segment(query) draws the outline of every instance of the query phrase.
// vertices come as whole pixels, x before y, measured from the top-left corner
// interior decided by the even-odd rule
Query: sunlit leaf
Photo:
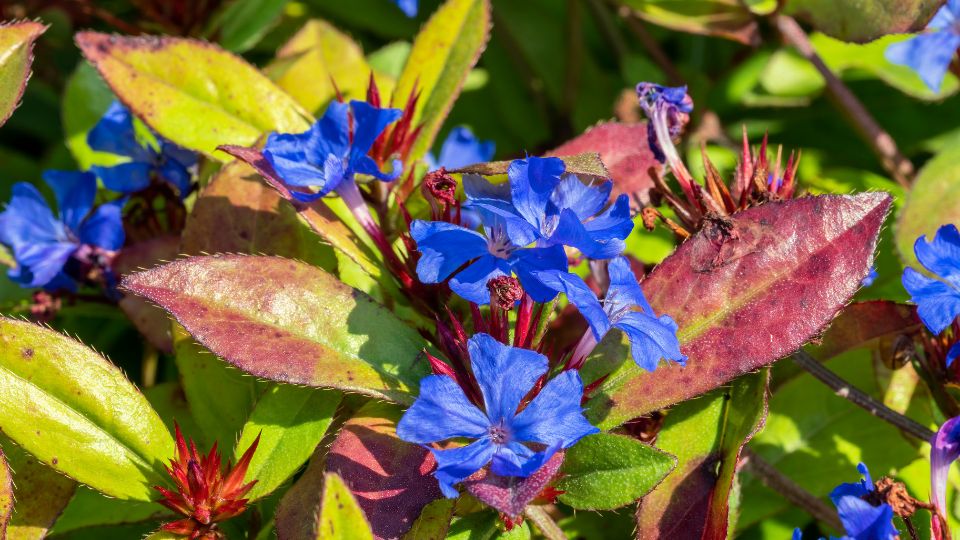
[[[33,48],[35,40],[48,28],[43,23],[31,21],[21,21],[12,23],[0,24],[0,127],[7,121],[20,101],[31,73],[31,66],[33,59]]]

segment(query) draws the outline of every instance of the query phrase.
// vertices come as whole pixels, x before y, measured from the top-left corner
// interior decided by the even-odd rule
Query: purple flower
[[[8,276],[23,287],[45,287],[52,290],[62,288],[75,289],[76,283],[64,270],[71,259],[90,263],[122,247],[125,237],[120,215],[125,199],[110,202],[94,209],[97,181],[95,175],[88,172],[46,171],[43,178],[53,190],[60,216],[55,215],[37,189],[29,183],[15,183],[12,199],[0,216],[0,242],[11,248],[18,267],[9,270]]]
[[[847,534],[840,540],[892,540],[898,537],[898,531],[893,525],[893,508],[885,502],[875,506],[863,498],[874,491],[875,487],[866,466],[861,462],[856,469],[865,477],[856,483],[842,483],[831,492],[830,497],[837,509],[841,521]]]
[[[163,138],[157,137],[158,148],[137,140],[132,115],[119,101],[114,101],[104,115],[87,135],[88,145],[94,150],[127,157],[128,161],[110,167],[94,166],[90,169],[100,178],[107,189],[126,194],[140,191],[147,188],[154,177],[167,181],[175,187],[182,198],[190,193],[192,174],[190,170],[198,161],[195,153],[182,148]]]
[[[669,160],[671,167],[675,161],[679,161],[679,157],[671,141],[678,136],[686,121],[685,116],[693,111],[693,103],[686,91],[687,86],[675,87],[669,87],[647,82],[641,82],[636,87],[639,103],[649,120],[648,125],[648,139],[655,156],[661,163]]]
[[[486,334],[477,334],[468,341],[470,363],[483,397],[483,409],[472,403],[453,378],[443,375],[426,376],[420,383],[420,395],[397,425],[397,435],[405,441],[426,445],[458,438],[474,439],[465,446],[442,450],[429,447],[437,462],[436,477],[445,496],[453,498],[459,495],[453,486],[489,464],[492,473],[503,476],[527,477],[538,469],[558,450],[571,447],[583,437],[600,431],[585,419],[580,405],[583,392],[582,382],[577,371],[566,371],[551,379],[523,409],[518,411],[521,401],[548,370],[547,358],[533,351],[506,346]]]
[[[960,457],[960,417],[955,417],[942,424],[939,430],[930,442],[931,446],[930,462],[931,470],[931,498],[940,516],[946,516],[946,491],[948,472],[952,463]]]
[[[630,341],[632,357],[638,366],[648,371],[654,371],[661,359],[671,360],[685,366],[687,357],[681,353],[676,333],[677,325],[668,314],[657,316],[645,298],[641,287],[631,269],[628,261],[622,256],[610,261],[608,265],[610,285],[602,303],[580,277],[566,272],[544,272],[536,274],[539,279],[553,289],[566,294],[569,301],[575,305],[588,322],[591,333],[586,341],[582,339],[574,354],[574,366],[596,345],[611,328],[617,328],[624,332]]]
[[[481,141],[474,136],[470,129],[464,126],[458,126],[451,130],[441,147],[438,160],[429,153],[425,159],[429,170],[435,170],[441,167],[448,169],[457,169],[473,164],[487,162],[493,158],[495,147],[493,141]]]
[[[381,109],[361,101],[351,101],[349,105],[337,102],[331,103],[322,118],[312,125],[308,131],[297,134],[270,133],[263,151],[263,156],[272,166],[278,175],[287,185],[302,188],[317,188],[316,193],[292,190],[292,195],[299,200],[309,202],[335,191],[342,196],[352,196],[356,190],[354,174],[366,174],[383,181],[394,181],[400,174],[400,161],[394,161],[392,173],[383,173],[368,153],[375,141],[388,125],[401,117],[402,112],[398,109]]]
[[[925,235],[918,238],[914,246],[915,253],[920,263],[939,279],[930,278],[911,268],[906,268],[902,277],[902,283],[911,296],[911,300],[917,305],[917,312],[926,327],[935,334],[939,334],[951,324],[960,313],[960,233],[955,225],[940,226],[932,242],[927,242]],[[960,355],[960,341],[952,346],[947,355],[947,367]]]
[[[939,92],[943,80],[957,49],[960,45],[960,26],[957,21],[960,14],[960,0],[950,0],[940,9],[927,26],[927,31],[905,41],[892,44],[886,49],[885,56],[892,63],[907,66],[914,70],[933,92]]]

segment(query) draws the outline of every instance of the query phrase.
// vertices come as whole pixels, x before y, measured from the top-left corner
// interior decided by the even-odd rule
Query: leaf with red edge
[[[499,476],[486,469],[482,469],[463,482],[469,493],[481,501],[511,518],[516,520],[521,515],[528,504],[539,496],[553,481],[563,462],[564,452],[560,451],[555,454],[542,466],[528,477],[524,478]]]
[[[123,282],[123,287],[152,301],[170,312],[197,341],[225,360],[251,374],[277,381],[319,387],[331,387],[395,401],[411,403],[420,378],[430,371],[420,354],[426,343],[417,332],[363,293],[351,288],[324,271],[301,262],[282,258],[229,255],[214,257],[192,257],[129,276]]]
[[[610,365],[611,373],[588,404],[586,414],[600,429],[609,429],[637,416],[689,399],[792,353],[827,326],[854,294],[871,267],[878,234],[892,200],[886,193],[867,193],[856,195],[824,195],[764,204],[736,214],[726,223],[707,222],[704,229],[689,239],[647,276],[642,286],[656,314],[668,314],[677,322],[681,351],[689,357],[686,368],[676,364],[662,365],[653,373],[644,372],[622,355],[593,357],[587,361]]]
[[[6,122],[18,105],[26,87],[27,82],[31,74],[31,67],[33,59],[33,47],[35,41],[48,27],[40,22],[28,21],[21,21],[5,24],[0,24],[0,127]]]
[[[377,539],[397,538],[409,529],[427,504],[442,496],[437,481],[431,474],[436,464],[431,453],[423,447],[400,440],[395,431],[401,412],[397,407],[381,402],[369,402],[358,411],[353,418],[346,422],[330,448],[327,458],[327,471],[336,473],[344,478],[367,518]]]
[[[163,352],[169,354],[173,353],[173,340],[169,318],[165,312],[141,298],[131,295],[125,295],[119,302],[119,307],[151,345]],[[179,251],[180,238],[172,235],[164,235],[126,246],[120,251],[113,264],[114,271],[121,277],[139,270],[152,267],[160,263],[175,259]]]
[[[678,457],[678,467],[651,493],[641,500],[636,513],[638,538],[651,539],[695,538],[722,540],[727,538],[730,496],[739,457],[744,445],[762,428],[767,412],[769,369],[740,378],[728,388],[720,389],[700,398],[679,404],[670,411],[658,436],[656,447]]]
[[[654,156],[647,138],[648,131],[646,123],[627,124],[616,122],[607,122],[590,128],[582,134],[551,151],[546,155],[553,156],[567,156],[589,152],[596,152],[608,170],[613,183],[613,195],[625,194],[629,196],[636,206],[641,207],[650,203],[650,192],[654,187],[654,178],[663,174],[663,165]]]

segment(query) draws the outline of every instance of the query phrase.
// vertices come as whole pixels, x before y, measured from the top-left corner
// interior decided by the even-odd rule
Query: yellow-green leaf
[[[368,523],[356,500],[339,475],[332,473],[326,473],[325,478],[316,540],[372,540],[373,536]]]
[[[107,495],[121,499],[152,500],[155,495],[151,487],[164,480],[164,461],[174,455],[174,441],[166,427],[144,397],[113,364],[80,343],[57,332],[23,321],[0,319],[0,431],[48,466]]]
[[[4,440],[4,450],[14,474],[14,493],[17,500],[12,518],[7,526],[5,540],[40,540],[46,537],[50,529],[73,497],[77,487],[75,482],[41,463],[8,440]]]
[[[0,25],[0,125],[4,124],[9,118],[20,101],[31,73],[31,66],[33,58],[33,45],[35,41],[47,28],[44,24],[32,21],[23,21]]]
[[[160,135],[182,146],[222,160],[227,160],[226,154],[215,151],[219,144],[251,145],[267,131],[302,132],[309,127],[309,114],[292,98],[246,61],[210,43],[189,39],[165,37],[123,37],[82,31],[75,38],[87,60],[94,65],[120,100]]]
[[[412,94],[419,92],[419,99],[413,125],[422,124],[422,129],[412,147],[408,162],[413,162],[421,157],[430,149],[441,126],[459,94],[469,72],[475,65],[486,46],[489,36],[491,13],[489,0],[447,0],[429,20],[415,39],[413,47],[398,81],[392,102],[394,106],[403,106]]]

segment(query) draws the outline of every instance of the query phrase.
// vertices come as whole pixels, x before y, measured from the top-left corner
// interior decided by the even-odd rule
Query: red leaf
[[[396,435],[395,428],[400,416],[400,409],[384,403],[370,402],[344,425],[330,449],[327,459],[327,470],[338,474],[345,480],[366,516],[376,537],[380,539],[397,538],[408,530],[426,505],[441,496],[437,481],[431,474],[435,466],[435,460],[429,451],[420,446],[402,441]]]
[[[643,372],[624,358],[606,359],[620,364],[588,404],[588,417],[602,428],[609,428],[641,415],[701,394],[790,354],[824,329],[859,288],[871,265],[879,231],[892,201],[886,193],[866,193],[852,196],[825,195],[764,204],[734,215],[727,224],[708,224],[649,274],[642,284],[655,313],[671,315],[677,323],[681,349],[689,358],[686,366],[662,365],[653,373]]]
[[[650,192],[654,186],[653,178],[662,174],[663,166],[655,157],[648,143],[646,123],[626,124],[614,122],[609,122],[592,127],[582,134],[551,151],[548,155],[555,156],[564,156],[590,152],[597,152],[610,173],[614,186],[613,195],[628,194],[635,205],[638,201],[641,207],[650,203]]]
[[[531,475],[525,478],[508,477],[498,476],[484,469],[476,473],[463,483],[469,492],[479,500],[512,518],[520,517],[527,505],[536,498],[550,483],[555,477],[563,462],[564,453],[560,451],[553,455],[547,462]]]
[[[882,352],[893,351],[892,342],[901,335],[909,335],[920,329],[922,324],[917,315],[915,306],[882,300],[874,300],[851,304],[843,310],[824,335],[821,345],[811,351],[822,362],[849,350],[884,343],[877,348]]]

